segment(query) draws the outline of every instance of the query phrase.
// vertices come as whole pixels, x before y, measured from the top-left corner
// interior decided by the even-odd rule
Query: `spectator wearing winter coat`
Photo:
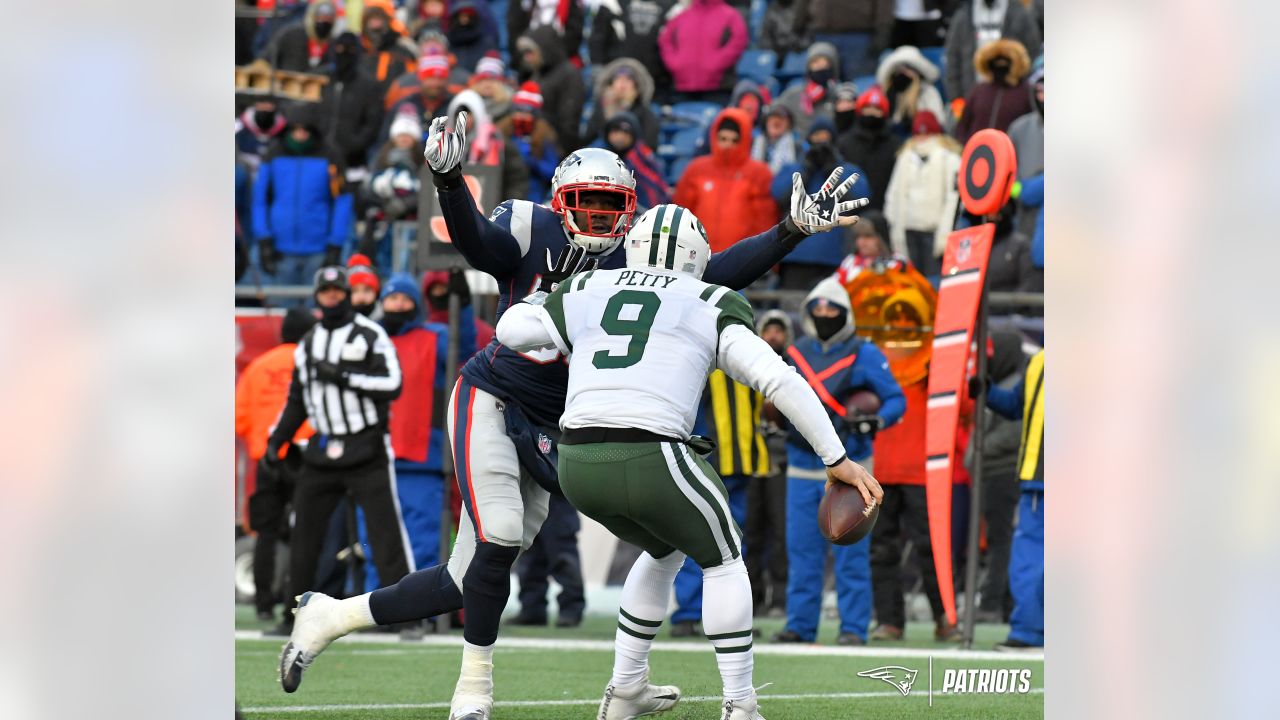
[[[444,89],[443,95],[449,97],[468,86],[471,78],[470,72],[457,67],[455,58],[447,52],[447,44],[442,35],[434,35],[432,41],[423,41],[419,54],[415,71],[401,74],[389,87],[383,101],[384,107],[389,111],[404,101],[421,92],[424,79],[427,75],[440,79],[441,83],[432,83]],[[437,91],[428,92],[428,97],[437,97]]]
[[[313,0],[308,3],[302,19],[284,26],[268,45],[263,55],[276,69],[297,72],[314,72],[327,61],[327,54],[334,31],[336,19],[336,12],[332,0]]]
[[[368,155],[379,138],[383,117],[383,93],[378,84],[361,66],[361,43],[353,33],[343,33],[334,40],[332,50],[334,62],[329,81],[322,90],[320,105],[327,144],[339,151],[347,169],[365,167]]]
[[[995,223],[995,229],[987,272],[988,291],[1035,291],[1036,282],[1036,272],[1031,259],[1029,238],[1018,230],[1015,219],[1016,207],[1011,201],[993,215],[978,218],[965,211],[961,214],[968,227],[985,222]],[[1042,288],[1042,276],[1039,283]]]
[[[931,112],[923,110],[916,114],[912,137],[903,144],[892,172],[884,201],[884,213],[890,224],[890,241],[894,252],[907,256],[920,272],[927,276],[938,276],[941,271],[941,260],[948,236],[952,230],[959,196],[957,182],[962,147],[952,138],[942,133],[941,128]]]
[[[278,285],[304,285],[310,283],[320,266],[337,264],[344,244],[352,230],[352,197],[345,189],[342,163],[336,152],[326,146],[314,108],[304,106],[291,111],[286,129],[264,159],[253,187],[252,231],[259,253],[260,268]]]
[[[1013,121],[1009,126],[1007,133],[1013,144],[1016,154],[1018,179],[1022,180],[1042,173],[1044,168],[1044,77],[1043,56],[1034,62],[1028,81],[1028,89],[1032,110]]]
[[[943,8],[952,4],[954,0],[897,0],[894,4],[894,23],[890,37],[889,47],[899,47],[905,45],[920,47],[933,47],[942,46],[945,42],[946,31]]]
[[[550,183],[561,157],[557,147],[555,132],[542,117],[543,99],[536,83],[530,81],[523,84],[514,96],[511,112],[495,123],[498,130],[518,150],[518,157],[527,167],[529,174],[529,189],[526,199],[536,203],[542,203],[550,199]]]
[[[448,9],[446,0],[415,0],[405,3],[406,11],[407,36],[419,40],[423,32],[431,31],[443,32],[447,24]]]
[[[585,88],[581,73],[567,58],[563,44],[553,28],[543,25],[521,35],[515,44],[515,53],[519,58],[519,81],[533,80],[539,84],[544,101],[544,116],[555,131],[562,151],[567,154],[580,148],[579,125],[585,100]],[[508,193],[505,197],[516,197]]]
[[[748,115],[740,109],[727,108],[719,113],[710,128],[709,137],[711,150],[709,155],[697,157],[688,166],[677,184],[672,202],[688,209],[700,219],[707,231],[712,252],[718,252],[745,238],[764,231],[776,222],[779,215],[769,191],[772,176],[767,165],[750,158],[750,127]]]
[[[449,324],[448,307],[450,291],[449,285],[451,278],[449,271],[431,271],[425,273],[422,280],[423,295],[426,302],[427,322]],[[486,347],[494,337],[495,331],[491,324],[476,316],[474,322],[477,349]],[[467,307],[471,300],[469,288],[464,284],[459,285],[455,280],[452,292],[461,294],[461,307]],[[459,367],[469,359],[470,355],[464,355],[459,357]]]
[[[836,86],[839,82],[840,56],[835,46],[827,42],[816,42],[808,49],[806,65],[806,82],[789,88],[779,96],[778,103],[787,107],[791,112],[795,122],[795,129],[802,135],[807,134],[810,124],[815,117],[822,116],[832,118]]]
[[[603,67],[594,76],[594,107],[587,124],[586,137],[593,138],[601,135],[605,121],[619,113],[626,112],[632,114],[639,123],[640,136],[649,148],[656,148],[659,140],[659,121],[650,108],[654,92],[653,78],[639,61],[629,58],[620,58]]]
[[[785,166],[797,162],[803,151],[803,144],[794,129],[793,117],[790,109],[777,102],[766,108],[762,130],[757,133],[752,142],[751,157],[767,164],[774,176]]]
[[[243,162],[250,175],[251,179],[274,140],[280,136],[287,124],[284,113],[279,110],[276,101],[270,98],[257,99],[252,106],[246,109],[236,121],[235,139],[238,159]]]
[[[360,32],[364,50],[363,68],[378,83],[378,98],[384,98],[391,84],[402,74],[415,70],[416,54],[404,38],[404,27],[395,17],[394,10],[389,0],[365,0],[362,12]]]
[[[652,150],[639,135],[640,131],[637,118],[633,114],[624,111],[616,114],[606,121],[600,135],[591,146],[610,150],[619,156],[632,171],[636,181],[637,212],[670,202],[672,191],[663,178],[657,159]]]
[[[448,108],[448,120],[450,128],[456,120],[459,111],[464,109],[468,112],[467,153],[462,166],[491,166],[501,169],[502,187],[496,196],[522,198],[528,195],[530,177],[528,168],[522,160],[518,148],[498,130],[486,110],[483,99],[472,90],[465,90],[454,97]]]
[[[855,105],[855,126],[845,132],[838,138],[838,147],[845,160],[864,169],[872,191],[869,208],[882,209],[888,185],[902,140],[891,133],[887,121],[890,110],[889,101],[879,86],[872,86],[859,96]]]
[[[686,99],[725,103],[736,81],[735,65],[749,43],[749,36],[746,24],[741,15],[723,0],[692,0],[685,10],[672,17],[661,31],[658,40],[663,61],[673,77],[675,87]]]
[[[885,91],[890,103],[889,122],[893,131],[904,137],[910,135],[913,121],[917,111],[930,111],[939,122],[947,117],[941,96],[934,84],[939,77],[939,69],[924,57],[917,47],[907,45],[897,48],[880,62],[876,75],[876,81]]]
[[[454,96],[447,84],[449,68],[446,58],[441,55],[429,55],[420,59],[417,75],[417,91],[401,100],[388,112],[385,124],[389,130],[390,124],[394,119],[407,112],[415,115],[423,128],[428,127],[431,121],[437,117],[447,114],[449,104]]]
[[[510,112],[514,91],[506,74],[506,67],[497,51],[491,51],[477,63],[476,71],[467,85],[484,99],[487,110],[494,119],[501,119]]]
[[[498,49],[498,41],[497,28],[488,26],[482,16],[481,4],[468,0],[459,0],[450,4],[447,29],[446,34],[451,52],[456,56],[458,65],[470,72],[474,72],[481,58]]]
[[[566,48],[568,56],[580,68],[583,60],[578,57],[584,34],[585,11],[581,0],[512,0],[508,3],[507,18],[508,37],[517,38],[532,29],[544,26],[550,26],[561,39],[562,46]]]
[[[648,72],[656,88],[664,91],[671,86],[670,76],[661,58],[658,43],[659,31],[678,5],[677,0],[601,0],[596,8],[588,41],[591,64],[602,67],[621,58],[630,58],[639,62]],[[666,100],[665,93],[661,99]]]
[[[774,176],[770,190],[781,214],[789,206],[794,173],[799,172],[808,192],[817,192],[824,182],[838,166],[844,169],[843,179],[862,174],[861,169],[849,163],[840,156],[835,144],[836,135],[834,125],[830,119],[818,118],[811,126],[806,138],[808,146],[800,162],[785,166]],[[838,227],[831,230],[810,235],[785,257],[780,264],[780,280],[783,288],[800,290],[810,288],[819,280],[832,274],[839,265],[845,254],[844,228]],[[869,197],[871,190],[865,178],[860,177],[851,190],[850,197]]]
[[[833,107],[833,115],[837,136],[853,128],[856,123],[857,114],[856,110],[858,94],[856,85],[851,82],[843,82],[835,85]]]
[[[1043,272],[1045,259],[1044,248],[1044,174],[1042,173],[1021,182],[1020,194],[1017,199],[1025,209],[1035,209],[1035,220],[1030,249],[1030,258],[1033,269],[1030,280],[1024,285],[1025,289],[1035,292],[1043,292]]]
[[[807,33],[797,33],[795,27],[795,17],[796,7],[804,0],[777,0],[768,3],[762,20],[758,42],[761,48],[771,50],[777,55],[779,66],[787,54],[802,51],[810,45]]]
[[[1042,53],[1041,34],[1022,2],[1015,0],[965,0],[953,15],[948,29],[945,47],[945,66],[944,88],[948,100],[966,97],[976,81],[974,60],[977,50],[990,42],[1003,38],[1019,41],[1031,58]]]
[[[814,42],[828,42],[838,49],[842,64],[838,69],[841,76],[850,79],[874,73],[879,52],[887,47],[894,20],[894,0],[798,0],[792,27],[797,34],[808,33]]]
[[[971,88],[965,99],[964,111],[955,128],[955,136],[963,145],[977,131],[988,128],[1006,131],[1014,120],[1032,110],[1031,93],[1025,81],[1030,70],[1030,61],[1026,51],[1018,41],[1001,39],[985,45],[977,52],[973,63],[980,81]]]
[[[395,116],[390,125],[389,140],[379,150],[370,169],[370,180],[364,190],[366,200],[381,209],[386,219],[396,220],[416,217],[420,184],[419,178],[423,155],[423,128],[418,114],[410,107],[406,107],[407,112]]]

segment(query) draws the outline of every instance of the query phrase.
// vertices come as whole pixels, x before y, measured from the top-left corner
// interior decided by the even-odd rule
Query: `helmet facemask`
[[[557,188],[552,200],[552,209],[560,215],[573,243],[592,253],[604,252],[615,247],[625,235],[630,226],[636,209],[637,199],[634,190],[624,186],[592,182],[570,184]],[[617,199],[610,208],[598,208],[597,196],[612,196]]]

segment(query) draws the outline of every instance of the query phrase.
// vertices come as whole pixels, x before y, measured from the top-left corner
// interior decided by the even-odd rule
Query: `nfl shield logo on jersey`
[[[538,438],[538,448],[541,453],[545,455],[549,454],[551,447],[551,440],[545,433],[539,433]]]
[[[344,444],[342,440],[330,439],[326,446],[326,454],[329,459],[334,460],[340,459],[344,453]]]

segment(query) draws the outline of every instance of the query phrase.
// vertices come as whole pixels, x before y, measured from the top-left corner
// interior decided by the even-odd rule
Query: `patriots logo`
[[[899,666],[885,666],[856,673],[858,676],[882,680],[899,690],[904,697],[908,696],[919,671]]]
[[[551,442],[547,435],[539,433],[537,440],[538,449],[542,454],[547,455],[551,449]]]

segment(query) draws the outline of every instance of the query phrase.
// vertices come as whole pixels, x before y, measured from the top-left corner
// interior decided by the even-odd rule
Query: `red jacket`
[[[719,252],[740,240],[764,232],[777,222],[779,212],[769,192],[772,175],[767,164],[750,158],[751,133],[752,123],[746,111],[736,108],[727,108],[719,113],[710,128],[711,155],[697,157],[690,163],[677,184],[672,202],[691,210],[706,228],[712,252]],[[742,138],[738,144],[726,150],[718,147],[716,141],[717,130],[727,118],[733,118],[740,126]]]

